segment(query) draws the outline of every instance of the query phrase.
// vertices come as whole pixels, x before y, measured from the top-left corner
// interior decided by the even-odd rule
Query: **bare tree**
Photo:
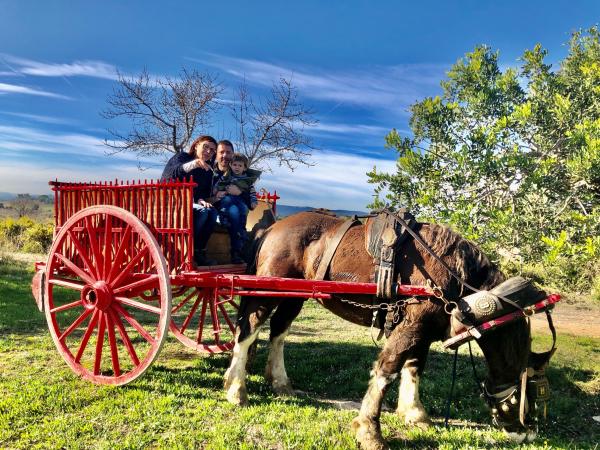
[[[248,158],[251,166],[258,167],[264,167],[268,160],[277,160],[280,165],[285,165],[293,170],[297,164],[312,165],[309,161],[313,148],[312,141],[305,133],[305,128],[318,123],[313,117],[314,112],[299,102],[297,90],[292,85],[291,81],[281,77],[279,82],[274,84],[268,97],[261,99],[257,105],[248,92],[247,84],[243,82],[238,89],[236,98],[232,106],[232,114],[238,128],[238,147]]]
[[[36,211],[39,209],[39,205],[33,197],[29,194],[18,194],[15,200],[10,203],[12,207],[20,218]]]
[[[216,77],[209,74],[183,69],[177,78],[153,78],[145,68],[138,77],[129,78],[119,74],[118,85],[107,100],[109,107],[102,113],[103,117],[110,119],[124,118],[132,120],[130,130],[126,133],[108,129],[113,139],[105,139],[105,144],[112,149],[112,153],[131,151],[137,153],[138,157],[155,155],[170,152],[176,153],[184,150],[198,131],[205,129],[209,126],[211,116],[220,106],[218,99],[223,90]]]

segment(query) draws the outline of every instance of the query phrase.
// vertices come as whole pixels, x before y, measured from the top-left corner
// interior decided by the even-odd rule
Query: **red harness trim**
[[[522,311],[518,310],[499,317],[467,330],[443,342],[443,348],[455,349],[461,345],[473,339],[478,339],[482,334],[495,328],[504,325],[524,316],[529,316],[543,311],[549,308],[553,307],[553,305],[561,300],[560,294],[551,294],[545,299],[532,305],[525,307]]]

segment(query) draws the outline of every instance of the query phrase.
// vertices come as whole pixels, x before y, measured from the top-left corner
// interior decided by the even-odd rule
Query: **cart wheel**
[[[171,288],[166,261],[155,238],[146,226],[133,214],[115,206],[93,206],[78,212],[71,217],[59,231],[50,251],[46,271],[44,307],[51,335],[57,348],[72,370],[84,378],[98,384],[122,385],[134,380],[145,372],[158,355],[166,337],[171,307]],[[159,293],[159,301],[148,302],[140,295],[149,290]]]
[[[235,322],[238,306],[238,302],[229,295],[220,293],[214,288],[200,288],[194,287],[173,300],[170,329],[177,339],[187,347],[203,353],[221,353],[231,350],[234,345]]]

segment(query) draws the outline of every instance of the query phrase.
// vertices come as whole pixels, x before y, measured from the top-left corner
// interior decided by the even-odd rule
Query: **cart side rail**
[[[55,235],[72,215],[87,207],[101,205],[110,205],[119,207],[132,213],[148,226],[157,239],[168,264],[169,269],[172,273],[191,268],[193,253],[193,189],[196,184],[191,179],[182,181],[164,180],[125,181],[121,180],[97,182],[77,183],[53,181],[49,183],[55,195],[54,209],[55,227]],[[120,242],[124,230],[114,229],[113,234],[114,242]]]

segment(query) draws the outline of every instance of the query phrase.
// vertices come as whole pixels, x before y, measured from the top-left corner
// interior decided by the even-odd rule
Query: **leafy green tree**
[[[441,84],[442,95],[427,98],[412,105],[410,122],[412,137],[403,137],[394,129],[386,138],[386,145],[398,152],[397,173],[379,173],[375,168],[368,175],[377,195],[373,207],[388,202],[393,206],[407,206],[422,218],[451,224],[468,237],[481,243],[488,251],[520,253],[527,260],[534,261],[556,255],[551,264],[556,264],[559,257],[574,265],[577,258],[598,261],[600,253],[600,35],[596,27],[574,33],[569,41],[569,51],[556,70],[544,60],[548,53],[539,45],[523,53],[520,67],[501,70],[498,60],[499,53],[485,46],[477,47],[454,64]]]

